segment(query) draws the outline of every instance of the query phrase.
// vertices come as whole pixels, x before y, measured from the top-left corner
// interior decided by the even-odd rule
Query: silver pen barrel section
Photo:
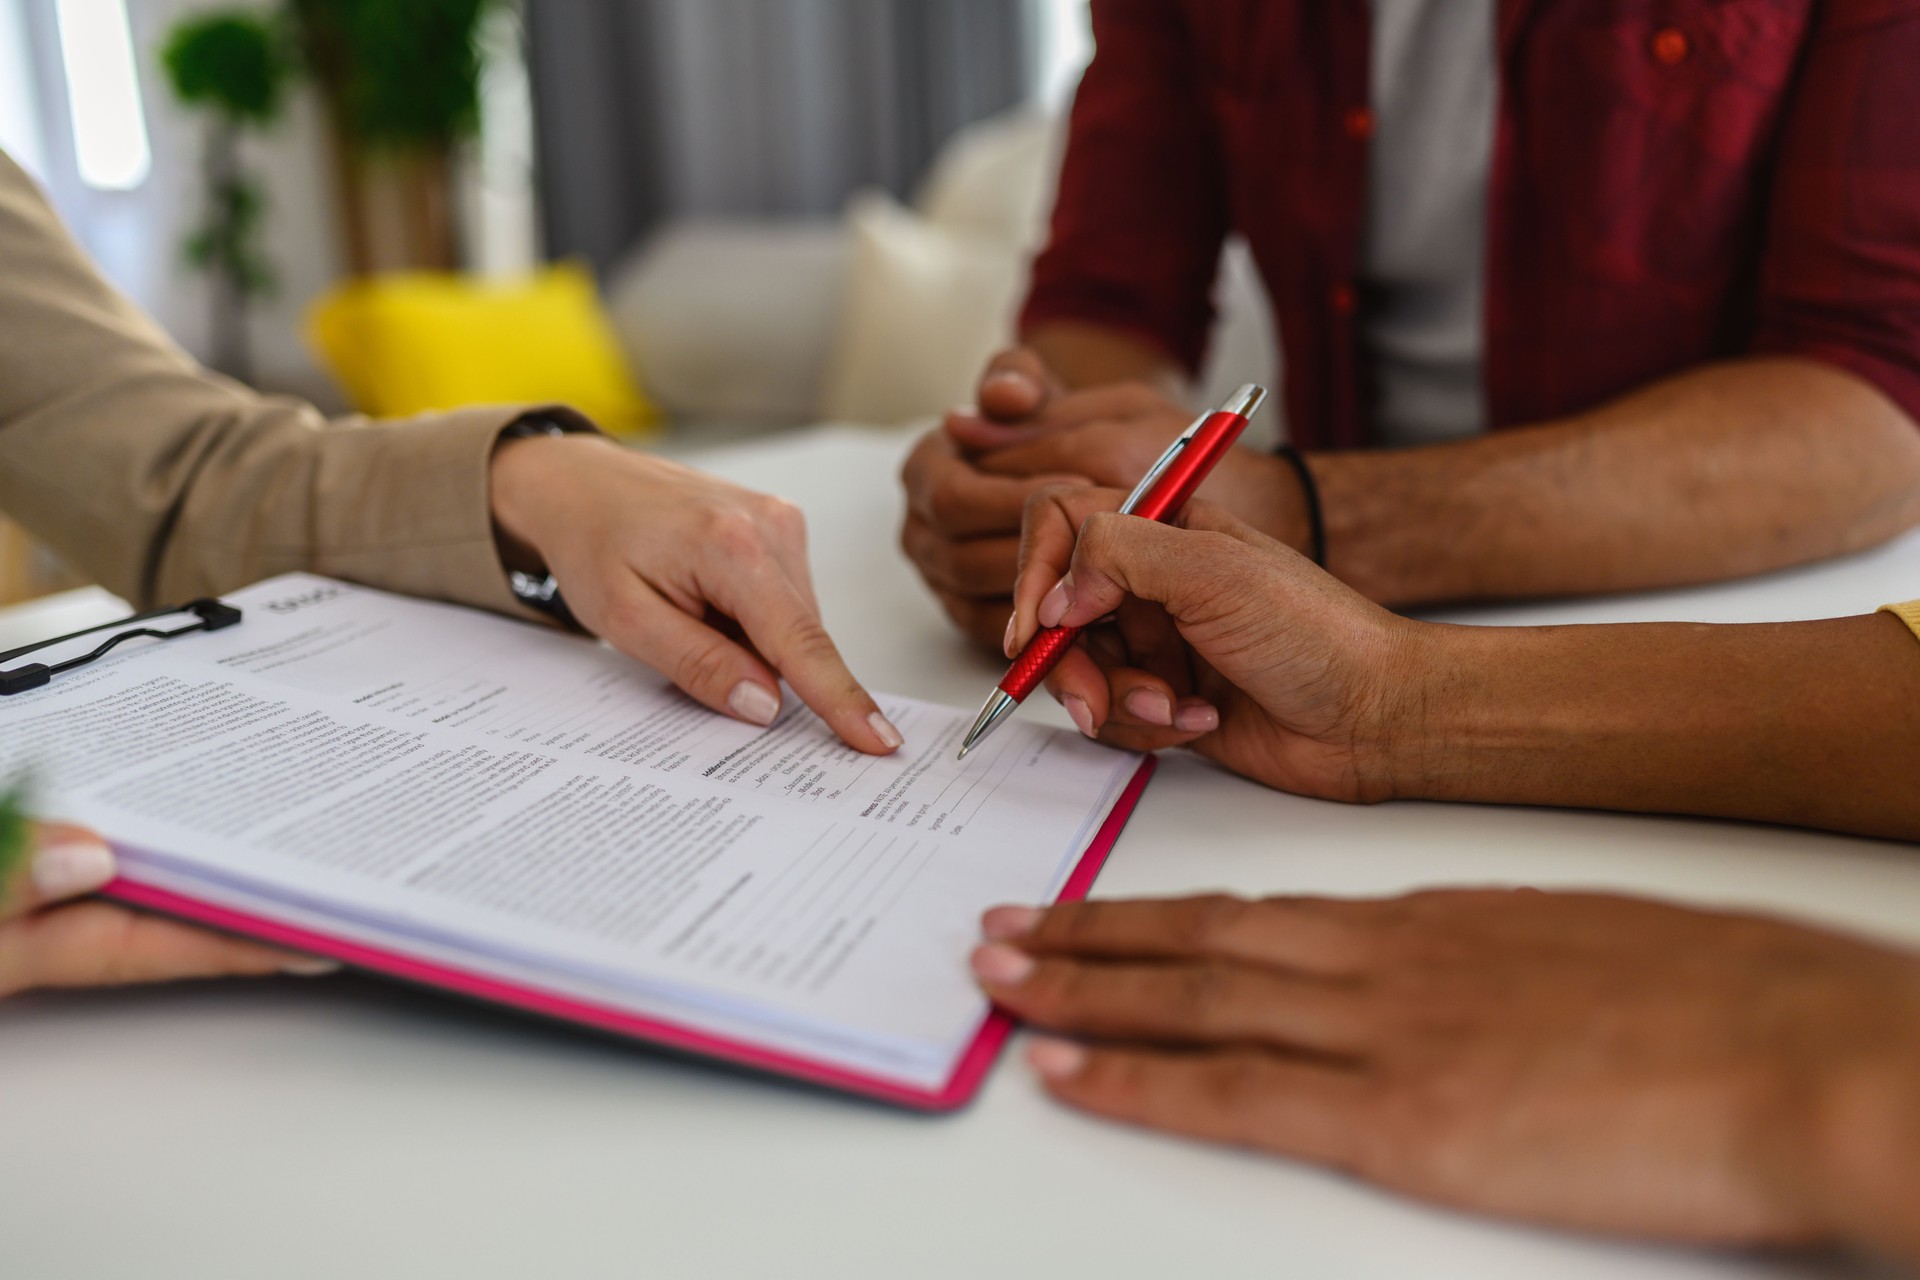
[[[1253,384],[1246,384],[1241,387],[1220,406],[1219,412],[1231,413],[1250,420],[1263,404],[1268,392],[1263,387]]]
[[[1268,392],[1257,384],[1245,384],[1217,408],[1202,413],[1177,437],[1142,477],[1119,509],[1123,514],[1133,513],[1178,456],[1192,441],[1201,428],[1217,413],[1230,413],[1250,420],[1264,402]]]
[[[964,759],[972,748],[989,734],[1014,712],[1018,705],[1017,701],[997,687],[986,701],[972,727],[965,737],[958,753],[957,759]]]
[[[1132,514],[1181,452],[1190,442],[1194,434],[1206,419],[1204,415],[1178,437],[1154,463],[1119,507],[1121,514]]]

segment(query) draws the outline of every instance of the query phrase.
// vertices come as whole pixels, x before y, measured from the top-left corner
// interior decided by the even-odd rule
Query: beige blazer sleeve
[[[27,175],[0,153],[0,508],[79,570],[126,598],[148,605],[219,593],[277,573],[302,569],[397,591],[519,613],[497,553],[489,516],[488,461],[499,431],[529,407],[473,409],[383,424],[356,416],[329,421],[304,402],[263,396],[203,369],[97,274]]]

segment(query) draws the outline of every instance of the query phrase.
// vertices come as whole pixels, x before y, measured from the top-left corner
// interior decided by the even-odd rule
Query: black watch
[[[510,589],[517,600],[528,607],[552,617],[570,627],[578,627],[577,622],[567,605],[552,574],[537,575],[515,570],[508,573]],[[541,414],[530,414],[517,419],[502,430],[498,440],[507,440],[562,436],[575,433],[552,417]]]

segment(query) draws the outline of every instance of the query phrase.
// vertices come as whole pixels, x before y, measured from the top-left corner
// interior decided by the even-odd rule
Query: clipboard
[[[46,686],[54,676],[97,661],[122,643],[141,638],[164,641],[190,634],[222,630],[239,624],[244,619],[241,609],[214,598],[201,598],[180,606],[165,607],[136,614],[128,618],[41,641],[0,653],[0,697],[15,695]],[[92,649],[58,661],[10,665],[18,660],[105,632],[111,633]],[[195,617],[194,622],[163,629],[155,624],[168,617]]]
[[[920,1112],[945,1113],[961,1109],[976,1096],[1014,1026],[1012,1018],[997,1009],[989,1010],[946,1082],[934,1089],[918,1089],[832,1064],[519,984],[247,914],[141,882],[136,870],[110,883],[100,894],[123,904],[288,949],[333,959],[360,971],[695,1056],[711,1059]],[[1056,895],[1056,901],[1083,900],[1099,874],[1155,770],[1158,760],[1150,755],[1143,758]]]
[[[963,951],[988,905],[1085,896],[1154,772],[1151,758],[1113,754],[1064,731],[1031,731],[963,771],[947,763],[965,712],[902,699],[907,714],[929,716],[922,761],[868,759],[805,730],[794,740],[690,710],[683,695],[600,645],[455,608],[299,574],[269,580],[170,620],[162,610],[8,654],[21,678],[44,682],[147,631],[155,640],[85,681],[0,700],[0,766],[28,764],[36,740],[6,731],[16,722],[57,737],[63,716],[118,699],[125,722],[158,730],[183,691],[202,686],[251,700],[252,715],[223,718],[215,737],[89,777],[61,799],[64,814],[97,827],[121,852],[120,876],[102,895],[125,904],[344,963],[372,974],[920,1111],[952,1111],[974,1097],[1011,1029],[966,976]],[[632,873],[605,904],[573,907],[560,933],[514,934],[514,913],[463,917],[454,890],[409,891],[381,871],[303,880],[295,864],[256,860],[250,843],[292,859],[309,852],[270,843],[296,813],[321,856],[357,858],[358,835],[336,849],[314,823],[421,801],[415,788],[500,802],[482,826],[448,834],[426,865],[484,876],[510,843],[583,834],[581,870],[613,865]],[[658,922],[631,914],[594,930],[582,911],[637,911],[654,881],[667,886],[740,848],[698,901],[722,905],[759,873],[754,903],[776,914],[737,917],[701,938],[714,955],[655,968],[616,959]],[[840,1007],[784,997],[781,983],[830,976],[940,857],[964,858],[970,842],[998,868],[985,883],[973,871],[922,881],[918,908],[939,932],[876,934],[913,986],[871,972]],[[1056,749],[1070,795],[1043,781],[1028,800],[1051,834],[1028,846],[1029,828],[1004,815],[977,826],[994,789]],[[636,833],[658,833],[673,856],[643,869],[631,848]],[[532,768],[561,770],[519,799],[500,771]],[[707,910],[648,944],[668,956],[713,915]],[[259,634],[235,630],[175,646],[166,639],[234,627],[242,607]],[[593,787],[570,819],[543,799]],[[316,748],[338,767],[311,790]],[[236,748],[246,755],[230,769],[207,761]],[[761,933],[769,919],[792,922],[793,935]],[[728,965],[704,986],[695,965]],[[489,850],[487,836],[533,823]],[[572,689],[581,701],[554,705],[554,688]],[[725,820],[715,817],[736,799],[753,801]],[[595,835],[617,816],[626,836]],[[190,798],[177,815],[158,796]],[[919,1019],[921,992],[941,1003]],[[190,847],[203,829],[219,850]],[[871,998],[874,1022],[851,1012]],[[562,726],[585,737],[551,742]]]

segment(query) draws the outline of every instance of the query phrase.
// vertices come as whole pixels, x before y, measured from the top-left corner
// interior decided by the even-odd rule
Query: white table
[[[0,1274],[14,1280],[90,1277],[589,1276],[918,1277],[1338,1276],[1524,1278],[1852,1275],[1832,1261],[1759,1259],[1602,1243],[1427,1210],[1310,1169],[1094,1123],[1050,1105],[1018,1062],[1003,1062],[974,1108],[953,1118],[925,1119],[601,1040],[353,977],[32,998],[0,1007]],[[1782,910],[1920,944],[1920,851],[1885,843],[1708,821],[1418,804],[1354,808],[1281,796],[1176,755],[1165,762],[1096,888],[1104,896],[1198,891],[1388,893],[1441,882],[1604,886]],[[852,663],[874,686],[972,706],[998,671],[951,633],[895,550],[901,436],[831,429],[728,449],[702,461],[740,482],[792,495],[809,510],[823,606]],[[1920,536],[1830,566],[1700,591],[1452,615],[1512,622],[1648,619],[1755,620],[1853,613],[1920,593]],[[0,615],[0,647],[114,615],[111,597],[84,591]]]

